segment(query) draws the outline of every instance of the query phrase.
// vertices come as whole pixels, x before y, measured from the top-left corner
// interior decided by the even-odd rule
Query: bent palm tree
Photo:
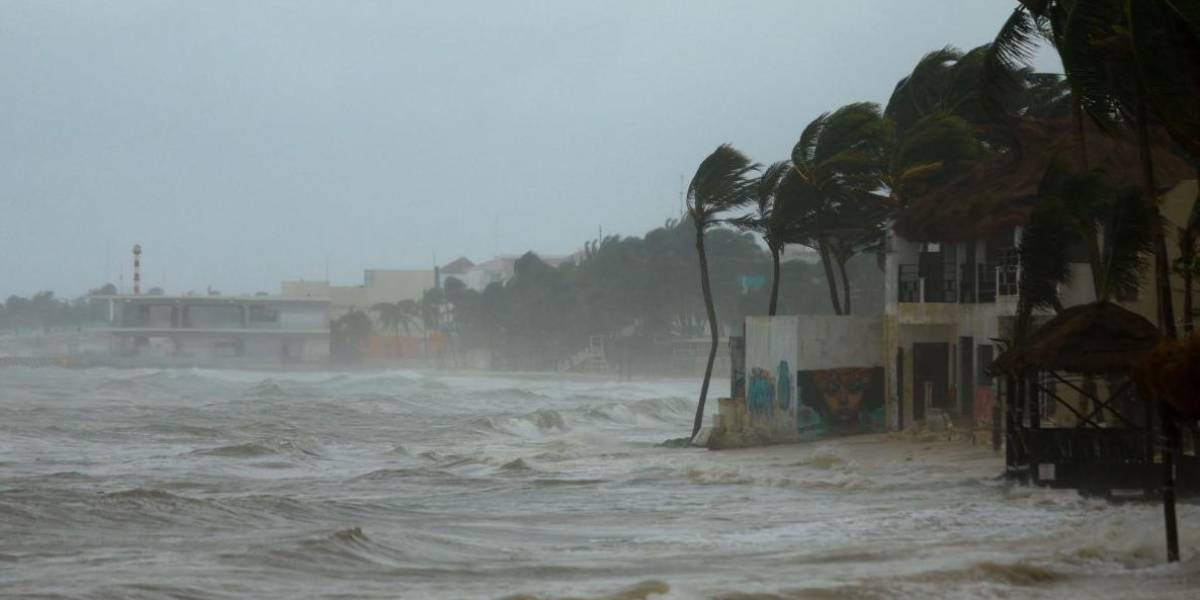
[[[704,242],[705,230],[717,222],[719,213],[744,205],[753,200],[755,181],[748,176],[759,167],[743,154],[728,144],[723,144],[701,162],[687,190],[687,209],[695,228],[695,244],[698,255],[702,290],[711,338],[711,342],[691,437],[694,438],[701,428],[708,389],[719,341],[719,327],[713,302]]]
[[[768,316],[774,316],[777,311],[781,256],[788,239],[788,224],[783,211],[777,209],[777,199],[781,180],[790,168],[788,161],[779,161],[767,167],[754,185],[756,212],[731,221],[740,228],[756,232],[763,236],[772,260],[772,276],[768,310]]]
[[[887,122],[882,118],[878,104],[864,102],[847,105],[834,112],[821,115],[806,127],[792,152],[792,167],[780,185],[785,190],[788,218],[803,225],[803,230],[795,232],[798,239],[818,251],[825,273],[835,314],[850,314],[849,282],[846,277],[845,263],[863,247],[870,245],[879,231],[883,216],[883,206],[873,194],[882,185],[883,151],[889,134]],[[842,274],[842,294],[839,298],[835,264]]]
[[[1058,287],[1068,282],[1071,276],[1069,248],[1089,244],[1102,233],[1102,241],[1096,249],[1097,259],[1091,263],[1096,270],[1092,276],[1097,301],[1108,301],[1136,291],[1146,264],[1144,256],[1152,251],[1154,222],[1136,187],[1119,190],[1110,187],[1098,171],[1075,175],[1053,164],[1044,176],[1038,191],[1040,202],[1031,217],[1020,246],[1022,273],[1020,282],[1016,339],[1018,343],[1028,332],[1033,309],[1051,308],[1058,312],[1063,308],[1058,296]]]
[[[335,356],[343,356],[355,360],[361,357],[362,349],[372,332],[372,326],[370,318],[363,312],[356,310],[352,311],[331,322],[331,339]]]
[[[1194,100],[1200,92],[1200,61],[1194,60],[1200,49],[1200,11],[1191,3],[1162,0],[1022,0],[993,43],[992,64],[1002,66],[1029,62],[1038,37],[1050,40],[1062,60],[1075,105],[1102,126],[1116,120],[1129,122],[1137,134],[1144,199],[1156,223],[1160,220],[1149,130],[1152,119],[1163,126],[1172,139],[1195,159],[1200,155],[1200,106]],[[1166,246],[1161,226],[1151,229],[1154,237],[1155,279],[1159,325],[1168,337],[1176,337],[1176,327]]]
[[[381,302],[372,306],[371,310],[377,313],[383,326],[393,331],[395,340],[394,353],[399,356],[400,350],[399,340],[401,327],[407,333],[418,317],[418,309],[416,303],[412,300],[403,300],[395,303]]]

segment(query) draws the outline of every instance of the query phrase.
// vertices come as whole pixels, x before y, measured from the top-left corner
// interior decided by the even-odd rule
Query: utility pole
[[[680,204],[679,215],[681,216],[687,213],[686,202],[686,196],[685,175],[680,174],[680,183],[679,190]]]

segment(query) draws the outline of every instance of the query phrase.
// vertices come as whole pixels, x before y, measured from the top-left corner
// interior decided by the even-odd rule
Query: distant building
[[[516,263],[521,255],[502,255],[481,263],[475,264],[465,257],[461,257],[440,268],[440,285],[444,285],[448,278],[453,277],[460,280],[470,289],[477,291],[482,291],[491,283],[505,284],[514,276]],[[538,255],[541,260],[551,267],[558,267],[572,258],[568,257]]]
[[[330,318],[335,319],[353,310],[370,312],[371,307],[379,303],[392,303],[404,300],[420,301],[425,291],[435,287],[435,274],[433,270],[366,269],[364,273],[364,285],[342,286],[332,285],[327,281],[287,280],[280,282],[280,293],[282,298],[312,298],[327,299],[330,304]]]
[[[318,363],[328,360],[330,343],[329,302],[328,298],[292,298],[253,296],[147,296],[117,295],[103,298],[110,303],[112,348],[119,355],[216,366],[245,362],[268,363]]]
[[[437,287],[434,270],[366,269],[364,273],[364,281],[366,292],[366,300],[369,306],[382,302],[397,302],[403,300],[421,300],[425,291]]]

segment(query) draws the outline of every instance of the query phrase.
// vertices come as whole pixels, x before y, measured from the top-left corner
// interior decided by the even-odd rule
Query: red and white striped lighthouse
[[[140,244],[135,244],[132,249],[133,255],[133,263],[134,267],[133,274],[133,295],[140,295],[141,269],[140,258],[142,251]]]

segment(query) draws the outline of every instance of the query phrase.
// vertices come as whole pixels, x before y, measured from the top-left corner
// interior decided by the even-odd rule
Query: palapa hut
[[[1133,374],[1161,344],[1162,336],[1154,324],[1135,313],[1107,301],[1069,307],[1034,331],[1023,344],[1000,355],[992,365],[994,374],[1004,377],[1007,475],[1022,481],[1107,495],[1130,489],[1152,494],[1160,486],[1162,474],[1154,465],[1161,462],[1159,403],[1146,398],[1141,387],[1134,384]],[[1064,409],[1075,417],[1073,425],[1044,426],[1043,414],[1051,404]],[[1195,455],[1180,463],[1180,486],[1196,488],[1198,482]]]

